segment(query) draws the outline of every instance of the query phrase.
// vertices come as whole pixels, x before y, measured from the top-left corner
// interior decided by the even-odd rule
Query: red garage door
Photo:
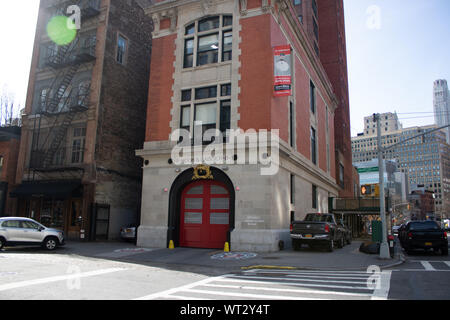
[[[180,236],[180,246],[184,247],[207,248],[224,248],[224,245],[227,240],[227,233],[229,229],[230,219],[230,196],[224,184],[210,180],[205,180],[192,183],[185,188],[182,194],[181,203]]]

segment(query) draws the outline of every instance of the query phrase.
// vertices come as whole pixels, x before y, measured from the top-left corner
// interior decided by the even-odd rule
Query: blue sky
[[[450,0],[344,0],[346,23],[347,49],[352,135],[363,131],[363,118],[375,112],[388,112],[396,111],[405,127],[416,125],[432,124],[435,120],[432,116],[433,106],[433,82],[438,79],[446,79],[450,81]],[[379,13],[379,29],[373,27],[377,24],[367,22],[373,22],[374,12]],[[431,112],[428,114],[411,114],[414,112]],[[371,10],[375,5],[378,11]]]
[[[432,88],[435,79],[446,79],[450,81],[450,0],[344,0],[346,20],[347,52],[348,63],[352,136],[363,130],[363,118],[375,112],[383,112],[396,111],[405,126],[432,124],[434,120],[432,116],[433,106]],[[7,84],[8,90],[14,93],[18,101],[24,105],[28,81],[39,0],[0,0],[0,36],[3,44],[9,44],[0,50],[0,90]],[[430,112],[416,114],[413,112]]]

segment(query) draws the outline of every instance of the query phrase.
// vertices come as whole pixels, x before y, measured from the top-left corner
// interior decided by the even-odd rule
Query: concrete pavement
[[[398,265],[405,261],[399,246],[393,259],[385,260],[379,259],[378,255],[371,255],[358,252],[362,241],[355,241],[341,249],[335,249],[332,253],[317,249],[310,249],[306,247],[299,251],[295,251],[291,249],[270,253],[246,252],[233,252],[225,253],[221,250],[206,249],[176,248],[172,250],[166,249],[157,249],[136,247],[133,243],[119,242],[87,243],[70,242],[64,247],[57,250],[54,254],[69,255],[74,255],[128,262],[159,267],[164,267],[175,270],[204,270],[208,273],[217,274],[224,272],[234,272],[253,268],[262,269],[293,269],[316,270],[367,270],[369,266],[377,266],[382,269]],[[12,253],[20,249],[12,248],[5,251]],[[37,250],[41,249],[23,249],[25,250]]]

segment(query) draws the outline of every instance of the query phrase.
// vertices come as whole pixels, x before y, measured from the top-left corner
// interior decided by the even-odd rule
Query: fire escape
[[[74,81],[78,71],[82,70],[85,65],[92,63],[95,59],[95,49],[96,41],[95,37],[85,38],[79,32],[74,40],[66,46],[59,46],[52,44],[47,47],[45,61],[45,67],[50,68],[55,75],[50,88],[41,94],[39,107],[35,114],[29,167],[31,180],[44,176],[49,173],[57,171],[63,172],[67,167],[67,162],[62,161],[65,157],[66,149],[64,144],[68,131],[77,115],[84,115],[86,118],[89,107],[90,83],[76,87]],[[80,8],[83,22],[98,15],[100,11],[100,0],[80,0],[76,2]],[[65,14],[65,8],[75,2],[71,1],[57,4],[48,8],[51,14]]]

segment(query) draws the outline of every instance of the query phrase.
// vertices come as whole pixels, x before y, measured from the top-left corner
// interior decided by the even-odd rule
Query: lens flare
[[[47,33],[49,37],[52,41],[58,45],[62,46],[70,44],[75,38],[77,34],[77,32],[75,24],[72,20],[67,17],[63,16],[54,16],[49,22],[47,26]]]

